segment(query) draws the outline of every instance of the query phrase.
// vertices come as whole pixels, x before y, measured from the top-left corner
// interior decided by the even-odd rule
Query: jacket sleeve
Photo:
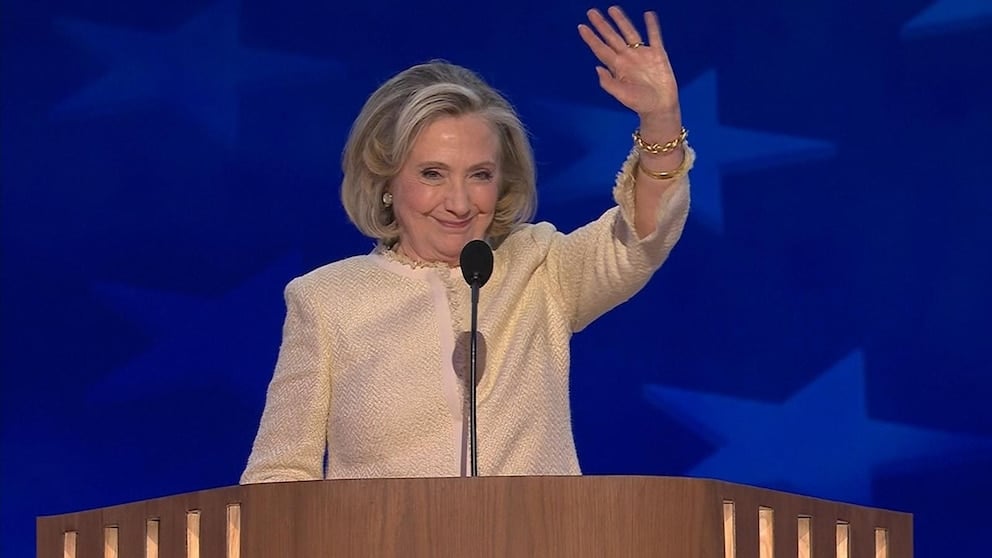
[[[321,330],[325,320],[320,319],[301,281],[297,279],[287,285],[284,295],[287,309],[281,345],[275,371],[267,392],[266,401],[260,424],[246,468],[240,480],[241,484],[284,481],[322,479],[330,400],[330,357],[326,332]]]
[[[551,243],[547,258],[549,288],[557,295],[573,332],[582,330],[598,317],[627,300],[639,291],[664,262],[681,235],[687,218],[689,206],[689,182],[687,174],[678,178],[665,193],[656,216],[657,228],[651,235],[638,239],[634,225],[635,208],[636,152],[632,151],[618,175],[612,192],[617,205],[607,211],[598,219],[566,235],[558,233]],[[686,145],[687,164],[690,169],[696,154]]]

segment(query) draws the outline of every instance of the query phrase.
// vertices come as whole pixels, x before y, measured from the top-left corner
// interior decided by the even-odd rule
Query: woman
[[[508,102],[469,70],[441,62],[415,66],[390,79],[371,96],[354,124],[344,153],[342,199],[349,217],[362,232],[379,241],[374,253],[338,261],[291,281],[286,290],[287,313],[282,346],[257,436],[241,483],[330,478],[453,476],[466,474],[464,354],[470,294],[458,268],[460,251],[470,240],[485,239],[495,250],[494,273],[482,292],[479,310],[480,344],[478,398],[479,471],[483,475],[580,474],[571,428],[568,389],[570,336],[636,293],[661,265],[681,234],[688,210],[688,172],[694,155],[685,142],[674,76],[662,44],[656,14],[646,13],[648,44],[618,7],[609,9],[612,25],[596,9],[587,13],[592,27],[580,24],[578,33],[605,67],[596,67],[601,87],[641,117],[633,148],[616,181],[614,195],[618,205],[593,222],[565,236],[546,223],[531,224],[536,196],[532,155],[525,132]]]

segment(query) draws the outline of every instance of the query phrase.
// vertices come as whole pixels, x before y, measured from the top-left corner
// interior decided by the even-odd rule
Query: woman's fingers
[[[627,46],[626,40],[617,33],[613,26],[604,17],[597,9],[590,9],[587,13],[590,22],[604,42],[616,52],[618,52]]]
[[[599,80],[600,86],[608,93],[613,96],[622,103],[627,104],[623,92],[614,76],[605,68],[597,65],[596,70]]]
[[[612,6],[607,10],[622,35],[626,46],[642,43],[641,35],[619,6]]]
[[[655,48],[664,49],[663,39],[662,38],[659,21],[657,15],[653,10],[645,13],[644,17],[649,39],[649,45]]]
[[[584,24],[580,24],[578,28],[580,36],[589,47],[598,60],[607,67],[611,67],[614,61],[616,55],[615,50],[608,45],[590,28]]]

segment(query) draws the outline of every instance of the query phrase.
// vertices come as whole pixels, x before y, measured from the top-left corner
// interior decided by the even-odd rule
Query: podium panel
[[[37,558],[104,558],[108,557],[189,558],[429,557],[448,556],[502,557],[803,558],[912,558],[912,515],[846,504],[713,480],[670,477],[611,476],[331,480],[261,484],[220,488],[75,513],[37,518]]]

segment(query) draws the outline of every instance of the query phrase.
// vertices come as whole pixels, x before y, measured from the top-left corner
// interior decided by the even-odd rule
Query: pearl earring
[[[393,201],[393,197],[391,193],[389,192],[384,192],[382,196],[382,202],[385,207],[389,207],[392,205]]]

